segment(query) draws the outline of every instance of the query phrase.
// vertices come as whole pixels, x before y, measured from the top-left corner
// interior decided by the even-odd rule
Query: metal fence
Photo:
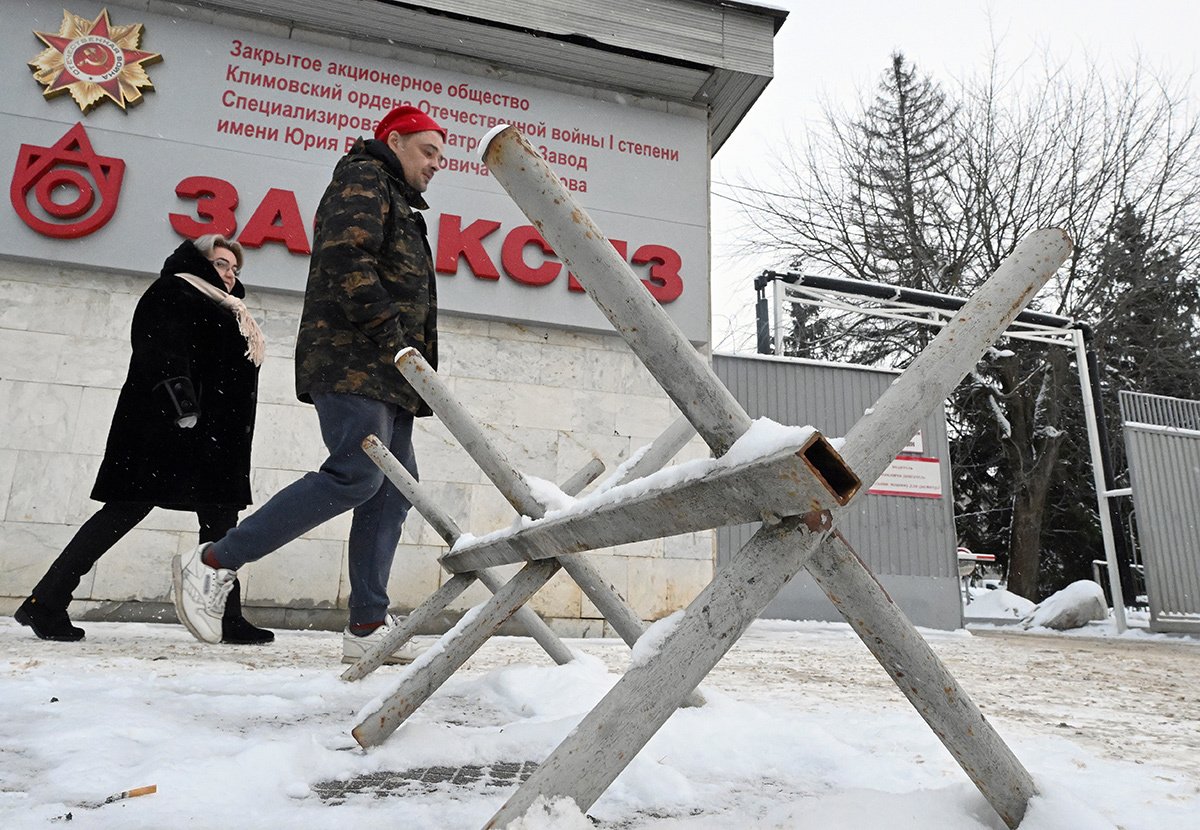
[[[914,498],[868,495],[841,517],[840,526],[892,598],[916,625],[947,630],[962,627],[962,605],[959,592],[948,444],[944,411],[940,407],[923,423],[924,455],[941,460],[942,498]],[[831,436],[843,436],[896,380],[897,372],[768,356],[714,354],[712,368],[752,418],[767,417],[784,424],[811,424]],[[761,616],[771,619],[842,620],[842,616],[805,570],[799,573],[769,603]],[[723,527],[717,530],[717,565],[730,560],[759,528],[758,523]]]
[[[1152,631],[1200,632],[1200,402],[1121,390],[1119,399],[1141,555],[1151,616]]]

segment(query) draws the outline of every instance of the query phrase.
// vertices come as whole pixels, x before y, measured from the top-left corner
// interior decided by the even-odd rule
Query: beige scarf
[[[247,349],[244,355],[256,366],[261,366],[265,355],[265,338],[259,326],[242,301],[236,297],[191,274],[179,273],[177,276],[185,280],[205,296],[230,311],[235,317],[238,323],[239,333],[246,339]]]

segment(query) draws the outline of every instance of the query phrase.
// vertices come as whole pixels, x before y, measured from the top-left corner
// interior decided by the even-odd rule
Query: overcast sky
[[[803,144],[805,129],[821,120],[822,100],[853,110],[861,92],[872,91],[892,52],[900,50],[919,70],[950,86],[952,78],[963,77],[985,67],[994,40],[1007,67],[1028,61],[1036,71],[1046,55],[1052,62],[1083,66],[1089,59],[1114,75],[1138,61],[1181,81],[1190,78],[1193,107],[1200,107],[1200,3],[1191,0],[881,0],[771,0],[766,5],[786,8],[791,13],[775,39],[775,78],[714,160],[712,211],[713,257],[713,339],[719,351],[753,351],[753,276],[775,263],[737,252],[747,235],[744,217],[732,201],[739,193],[732,187],[753,178],[763,185],[771,179],[771,158],[790,139]]]

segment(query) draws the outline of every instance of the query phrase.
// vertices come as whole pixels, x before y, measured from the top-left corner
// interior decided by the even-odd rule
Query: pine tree
[[[870,256],[871,279],[891,284],[939,292],[949,289],[960,264],[942,242],[950,212],[945,184],[949,163],[950,129],[955,115],[941,90],[929,76],[919,77],[916,68],[898,51],[881,79],[873,102],[856,126],[862,137],[863,164],[851,177],[862,212],[862,231]]]
[[[847,204],[839,232],[849,256],[836,266],[843,275],[864,280],[940,292],[953,289],[959,278],[965,256],[958,246],[959,212],[950,181],[952,135],[955,112],[937,84],[929,77],[920,75],[901,53],[894,53],[881,77],[873,101],[845,133],[844,193]],[[806,329],[796,329],[789,354],[820,357],[870,365],[901,365],[916,355],[932,336],[931,332],[892,321],[821,310],[799,314]]]
[[[1161,245],[1149,228],[1144,215],[1126,203],[1112,217],[1109,235],[1095,257],[1092,306],[1096,312],[1092,342],[1098,363],[1102,400],[1117,486],[1129,486],[1118,404],[1118,392],[1123,390],[1200,400],[1200,331],[1196,328],[1200,306],[1200,287],[1194,274],[1187,273],[1178,250]],[[1074,580],[1092,578],[1091,563],[1103,546],[1091,488],[1087,486],[1091,462],[1081,415],[1077,410],[1067,410],[1064,429],[1068,439],[1062,449],[1062,470],[1050,495],[1050,532],[1044,542],[1039,588],[1044,595]],[[1117,526],[1127,528],[1132,504],[1118,501],[1117,505],[1125,519]],[[1131,603],[1136,593],[1127,579],[1123,591]]]
[[[1165,249],[1152,235],[1143,216],[1131,205],[1125,204],[1114,217],[1111,234],[1099,254],[1095,282],[1102,290],[1096,306],[1102,315],[1096,320],[1094,342],[1105,391],[1105,408],[1113,434],[1119,436],[1116,391],[1122,389],[1192,399],[1200,395],[1200,374],[1197,370],[1200,347],[1197,328],[1200,300],[1196,276],[1185,274],[1179,252]]]

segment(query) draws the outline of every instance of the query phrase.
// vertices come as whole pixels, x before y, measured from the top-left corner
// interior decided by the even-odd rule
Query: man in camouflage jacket
[[[298,399],[315,405],[329,456],[321,468],[286,487],[220,541],[175,559],[176,607],[182,622],[201,640],[212,641],[207,611],[239,566],[258,559],[346,510],[354,510],[349,539],[350,623],[344,635],[344,660],[351,663],[386,633],[389,626],[387,584],[402,525],[410,505],[361,450],[361,439],[374,433],[415,476],[417,470],[411,442],[413,418],[430,412],[393,364],[398,350],[415,346],[432,366],[437,362],[436,295],[432,259],[421,210],[429,208],[422,195],[441,164],[445,131],[419,109],[405,106],[392,110],[380,123],[373,140],[359,140],[339,162],[318,207],[312,257],[296,348],[296,383]]]
[[[312,393],[354,394],[394,404],[417,414],[423,403],[394,366],[395,353],[409,345],[417,348],[431,365],[436,366],[437,349],[435,280],[422,210],[429,208],[419,190],[408,183],[399,169],[391,166],[397,158],[382,141],[359,141],[339,162],[317,212],[314,245],[296,349],[296,389],[301,401],[312,402]]]

